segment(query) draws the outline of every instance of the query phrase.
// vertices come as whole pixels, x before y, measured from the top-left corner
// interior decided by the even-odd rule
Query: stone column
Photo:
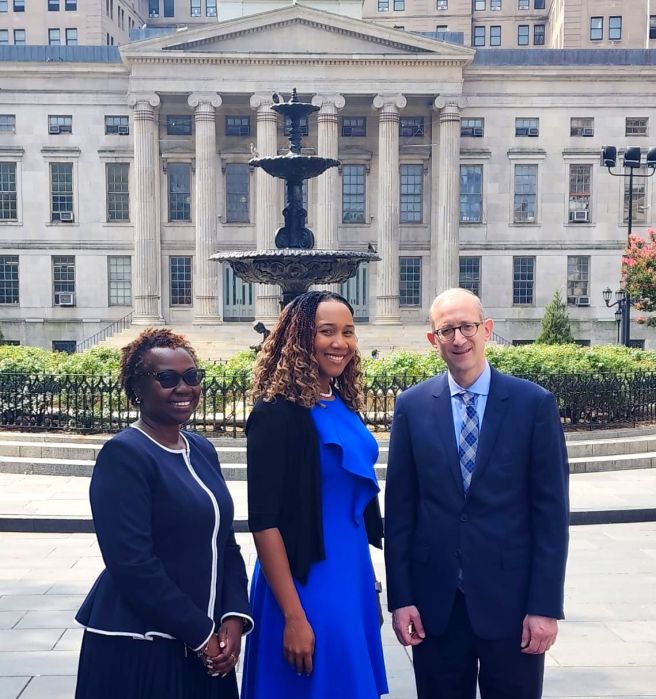
[[[432,245],[432,254],[435,260],[435,295],[446,289],[459,286],[459,212],[460,120],[460,110],[463,105],[462,98],[438,96],[435,100],[435,106],[439,111],[439,183],[437,189],[437,218],[432,223],[434,234]]]
[[[316,249],[338,250],[339,201],[340,196],[339,187],[339,174],[337,168],[331,168],[317,178],[317,204],[315,233]],[[338,159],[338,140],[339,136],[338,121],[338,110],[344,108],[345,100],[341,94],[317,94],[312,99],[312,104],[321,107],[318,116],[318,156]]]
[[[137,325],[152,325],[163,324],[161,301],[161,252],[160,229],[160,177],[158,119],[156,109],[160,103],[158,94],[129,94],[128,103],[133,108],[134,154],[134,193],[132,206],[134,214],[134,255],[133,259],[134,303],[133,323]]]
[[[266,173],[260,168],[256,168],[256,184],[255,195],[256,209],[255,216],[257,249],[275,249],[275,234],[279,224],[283,203],[278,197],[279,189],[277,180]],[[277,132],[278,120],[276,112],[269,109],[273,103],[271,94],[265,95],[255,94],[250,99],[250,107],[256,110],[256,127],[257,131],[256,148],[258,157],[271,157],[277,155]],[[257,284],[255,289],[256,301],[255,313],[257,319],[265,323],[272,323],[277,320],[280,309],[280,291],[278,286]]]
[[[377,294],[375,324],[400,324],[399,303],[399,209],[400,188],[399,165],[399,110],[406,106],[407,100],[402,94],[378,94],[373,101],[373,107],[379,110],[378,187],[377,229],[378,241],[378,251],[382,260],[377,266]]]
[[[216,150],[216,130],[215,111],[223,102],[217,93],[193,93],[188,98],[188,104],[195,109],[195,145],[196,161],[195,184],[195,216],[196,224],[195,257],[193,285],[194,289],[194,325],[214,325],[221,322],[221,314],[218,301],[219,284],[218,263],[208,259],[218,249],[217,223]]]

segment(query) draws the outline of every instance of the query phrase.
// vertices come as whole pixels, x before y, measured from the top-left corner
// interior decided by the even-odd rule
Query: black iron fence
[[[121,430],[138,417],[135,408],[129,404],[116,379],[93,376],[50,376],[23,374],[0,374],[0,429],[110,433]],[[547,388],[556,396],[564,427],[568,429],[628,426],[656,420],[656,373],[604,374],[595,375],[565,374],[526,377]],[[248,371],[227,372],[206,380],[203,385],[200,403],[189,428],[211,434],[237,435],[241,433],[250,409],[250,375]],[[428,377],[415,374],[390,375],[382,373],[367,379],[365,394],[366,405],[365,420],[374,431],[387,431],[390,427],[396,398],[402,390]]]

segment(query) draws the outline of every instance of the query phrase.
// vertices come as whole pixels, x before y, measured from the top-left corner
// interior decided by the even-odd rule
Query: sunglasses
[[[205,376],[205,370],[194,368],[186,370],[183,374],[173,370],[165,370],[157,372],[144,372],[141,376],[152,376],[158,381],[162,388],[168,389],[175,388],[182,379],[188,386],[198,386],[203,380]]]

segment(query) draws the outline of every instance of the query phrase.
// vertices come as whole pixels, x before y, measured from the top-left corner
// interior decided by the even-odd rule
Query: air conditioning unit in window
[[[60,124],[59,127],[59,133],[66,133],[71,134],[72,132],[72,125],[68,124]]]
[[[516,136],[527,136],[528,134],[529,129],[528,128],[520,127],[521,128],[516,128]]]
[[[118,126],[118,127],[117,131],[119,135],[128,135],[129,133],[129,127],[127,126]]]
[[[75,294],[72,292],[57,292],[55,295],[55,304],[61,306],[75,306]]]
[[[586,307],[590,305],[590,298],[587,296],[577,296],[579,297],[575,297],[575,305],[582,306]]]
[[[352,127],[348,126],[343,126],[342,129],[342,135],[346,137],[347,136],[351,136],[352,134]]]
[[[573,222],[589,222],[589,212],[586,210],[577,210],[570,213],[570,217]]]
[[[62,222],[72,222],[74,221],[73,212],[59,212],[59,221]]]
[[[527,135],[531,137],[537,137],[539,134],[539,129],[537,128],[530,128],[526,131],[528,131],[528,134]]]
[[[581,133],[582,136],[586,137],[590,137],[594,136],[594,130],[595,129],[587,127],[589,128],[582,128]]]
[[[60,134],[60,126],[56,124],[50,124],[48,128],[48,133],[51,134]]]
[[[474,136],[474,128],[470,127],[465,127],[461,128],[461,136],[464,137],[469,137]]]
[[[475,137],[483,137],[483,128],[481,127],[475,127],[477,128],[473,128],[473,134],[471,134]]]

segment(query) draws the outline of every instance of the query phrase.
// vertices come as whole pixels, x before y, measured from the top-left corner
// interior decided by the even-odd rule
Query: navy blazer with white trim
[[[91,480],[90,497],[96,533],[106,568],[98,578],[75,618],[90,631],[110,635],[121,635],[146,639],[158,636],[179,639],[194,650],[201,647],[226,616],[240,616],[252,623],[247,594],[247,579],[244,563],[233,532],[233,503],[222,475],[215,449],[204,437],[188,432],[182,433],[189,447],[188,451],[167,449],[136,428],[129,428],[109,440],[99,453]]]

